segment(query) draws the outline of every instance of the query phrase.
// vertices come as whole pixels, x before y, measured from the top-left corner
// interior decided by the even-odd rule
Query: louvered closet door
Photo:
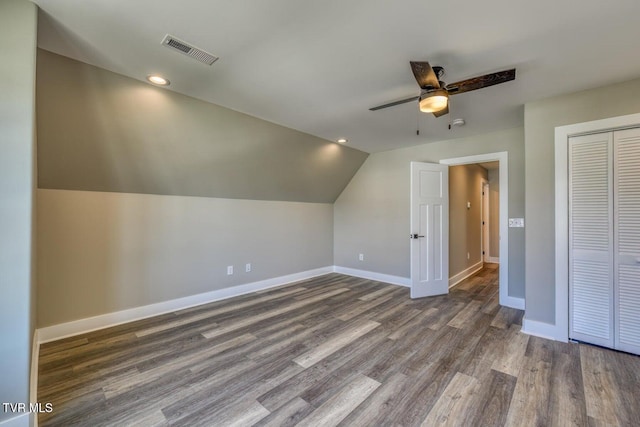
[[[608,347],[614,347],[613,248],[613,240],[612,153],[612,133],[606,133],[569,138],[569,237],[570,263],[569,268],[570,300],[570,338]]]
[[[616,318],[616,348],[622,350],[640,354],[640,128],[621,131],[615,131],[614,136],[614,194],[616,250],[615,298]]]

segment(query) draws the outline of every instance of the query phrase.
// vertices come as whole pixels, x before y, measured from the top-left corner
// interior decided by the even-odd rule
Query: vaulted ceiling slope
[[[640,0],[550,0],[528,1],[498,0],[400,0],[396,1],[376,0],[252,0],[238,1],[216,0],[34,0],[42,9],[39,19],[39,47],[143,81],[150,72],[164,73],[172,82],[170,89],[326,139],[349,138],[350,146],[372,152],[479,134],[523,125],[523,105],[531,101],[640,77],[640,55],[636,54],[640,37]],[[409,63],[411,59],[445,67],[445,81],[449,83],[504,69],[517,68],[517,78],[512,82],[453,97],[450,115],[437,119],[429,114],[419,114],[416,102],[374,112],[369,107],[419,94]],[[160,45],[167,32],[221,58],[210,67]],[[449,118],[464,117],[466,126],[448,130]]]
[[[223,198],[331,203],[335,200],[367,157],[366,153],[180,94],[158,88],[124,76],[39,49],[37,61],[38,184],[40,188],[214,197]]]

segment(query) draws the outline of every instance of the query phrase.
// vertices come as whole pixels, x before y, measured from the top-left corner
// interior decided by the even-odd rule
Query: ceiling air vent
[[[178,52],[193,58],[205,64],[211,65],[220,58],[185,42],[171,35],[167,34],[162,41],[162,44]]]

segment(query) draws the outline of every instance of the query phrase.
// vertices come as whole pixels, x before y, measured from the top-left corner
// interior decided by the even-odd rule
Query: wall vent
[[[163,45],[208,65],[212,65],[215,61],[219,59],[218,57],[192,45],[171,35],[167,34],[162,41]]]

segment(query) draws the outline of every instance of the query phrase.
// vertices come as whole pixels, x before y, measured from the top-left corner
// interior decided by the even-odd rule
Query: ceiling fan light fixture
[[[442,89],[437,89],[426,94],[421,98],[419,102],[420,110],[425,113],[433,113],[441,111],[447,108],[448,102],[448,94],[446,90]]]

